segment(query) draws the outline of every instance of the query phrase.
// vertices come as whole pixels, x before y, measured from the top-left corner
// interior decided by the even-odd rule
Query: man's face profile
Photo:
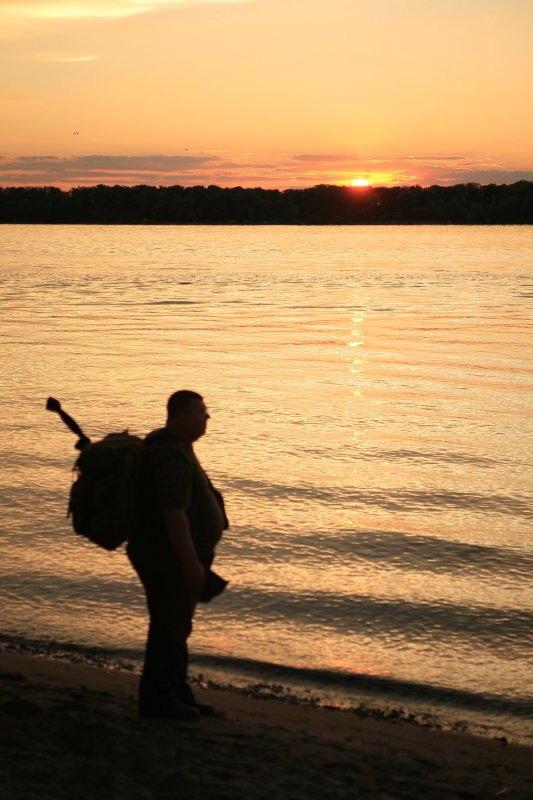
[[[205,404],[203,400],[194,398],[191,402],[187,410],[182,413],[182,417],[184,429],[187,434],[189,441],[193,442],[200,438],[206,432],[207,421],[210,417]]]

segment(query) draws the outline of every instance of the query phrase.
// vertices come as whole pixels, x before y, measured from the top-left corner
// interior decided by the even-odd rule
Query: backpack
[[[140,494],[139,487],[144,448],[144,443],[142,439],[127,432],[111,433],[99,441],[91,443],[72,418],[63,412],[58,401],[49,397],[46,408],[57,412],[68,427],[80,437],[75,447],[81,451],[73,467],[76,477],[71,487],[67,515],[71,518],[74,531],[107,550],[114,550],[127,540],[136,529],[140,518],[138,503]]]
[[[86,446],[76,460],[74,467],[77,476],[71,487],[67,516],[71,517],[74,531],[108,550],[114,550],[128,539],[136,528],[139,521],[138,499],[139,495],[138,489],[143,450],[143,440],[125,431],[121,433],[110,433],[101,440]]]

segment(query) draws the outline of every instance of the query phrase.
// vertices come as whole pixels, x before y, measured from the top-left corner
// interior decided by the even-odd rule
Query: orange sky
[[[379,185],[405,184],[504,183],[533,178],[533,0],[139,0],[0,0],[1,71],[0,185],[182,184],[217,184],[223,186],[303,187],[324,183],[348,184],[357,177]]]

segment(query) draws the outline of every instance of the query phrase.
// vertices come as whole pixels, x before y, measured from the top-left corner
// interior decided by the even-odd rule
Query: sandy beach
[[[461,798],[528,800],[533,796],[533,753],[530,748],[459,734],[419,728],[407,723],[362,719],[354,714],[247,697],[227,691],[200,689],[198,699],[214,704],[221,715],[191,723],[137,719],[135,703],[137,677],[129,673],[115,672],[53,660],[0,652],[2,757],[0,783],[4,800],[59,799],[138,800],[171,800],[179,798],[246,800],[277,797],[292,800],[315,798],[349,798],[355,800],[393,800],[400,799],[451,800]]]

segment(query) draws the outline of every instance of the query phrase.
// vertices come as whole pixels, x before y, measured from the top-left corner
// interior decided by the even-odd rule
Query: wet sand
[[[0,784],[3,800],[180,800],[253,800],[278,798],[282,800],[338,799],[363,800],[449,800],[475,798],[481,800],[530,800],[533,796],[533,748],[459,734],[420,728],[407,723],[366,719],[347,713],[243,696],[229,691],[198,690],[198,700],[215,704],[221,715],[191,723],[137,719],[135,703],[137,676],[37,657],[0,652],[0,689],[1,741]]]

